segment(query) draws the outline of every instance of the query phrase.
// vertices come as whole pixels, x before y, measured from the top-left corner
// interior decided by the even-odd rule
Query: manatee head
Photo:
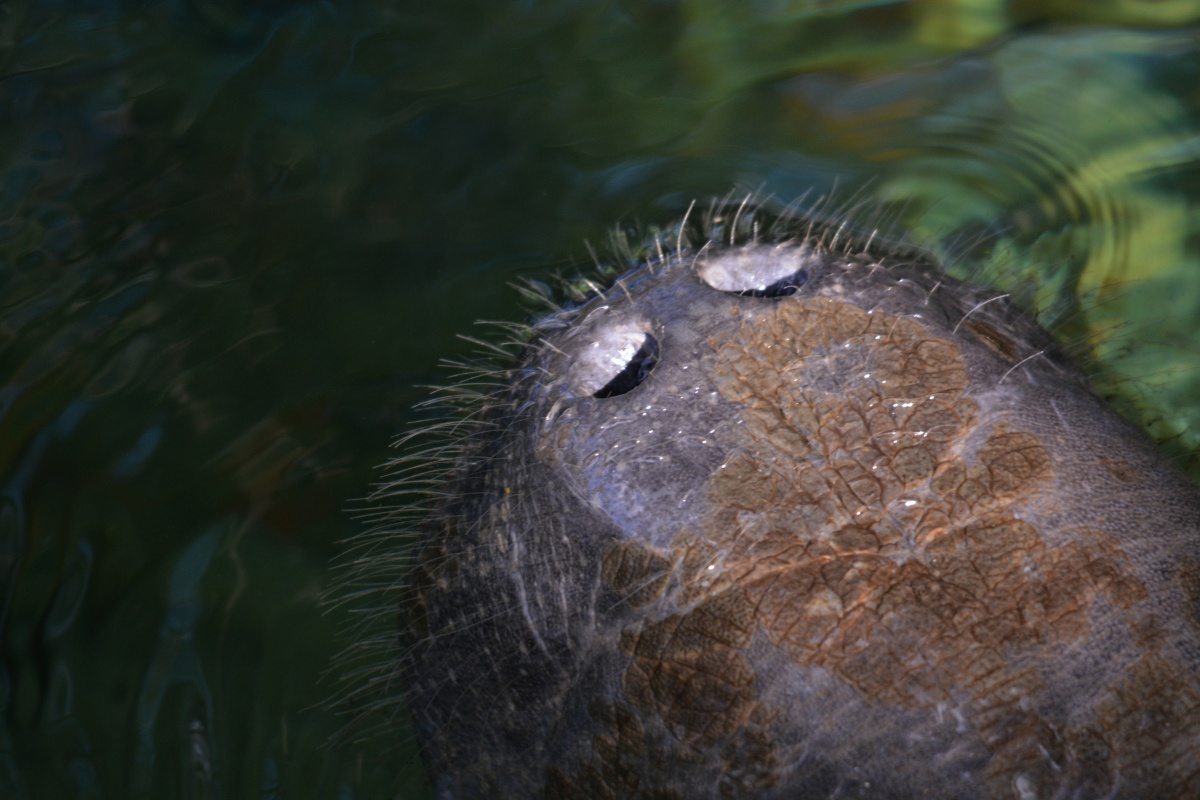
[[[1104,405],[1049,335],[998,292],[953,281],[918,253],[857,243],[842,231],[793,219],[774,234],[684,246],[642,264],[587,301],[536,322],[522,351],[446,435],[452,446],[417,550],[401,615],[401,671],[423,756],[440,797],[654,798],[1068,798],[1200,796],[1200,491],[1139,433]]]

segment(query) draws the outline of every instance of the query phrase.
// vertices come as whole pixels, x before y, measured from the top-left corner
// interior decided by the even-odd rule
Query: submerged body
[[[928,266],[804,238],[684,251],[623,277],[607,294],[539,323],[533,343],[479,410],[416,562],[402,636],[412,715],[439,797],[584,798],[1165,798],[1200,797],[1200,491],[1140,434],[1097,399],[1047,334],[994,293],[950,281]]]

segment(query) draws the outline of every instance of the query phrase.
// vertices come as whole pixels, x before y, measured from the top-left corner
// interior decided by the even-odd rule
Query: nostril
[[[610,328],[598,331],[594,339],[577,359],[572,371],[572,378],[581,394],[588,394],[601,399],[622,395],[631,391],[646,380],[659,359],[659,343],[656,337],[639,327],[628,326]]]
[[[593,395],[598,398],[606,398],[627,393],[643,382],[657,363],[659,354],[659,347],[657,338],[645,333],[643,342],[622,370]]]
[[[701,280],[714,289],[743,296],[769,298],[778,298],[792,295],[808,281],[809,273],[807,267],[811,257],[810,251],[801,245],[785,246],[755,246],[720,252],[707,258],[696,270]]]
[[[742,296],[773,298],[789,296],[795,293],[798,288],[804,285],[808,277],[807,272],[802,269],[790,275],[780,279],[762,288],[755,288],[742,290],[738,294]]]

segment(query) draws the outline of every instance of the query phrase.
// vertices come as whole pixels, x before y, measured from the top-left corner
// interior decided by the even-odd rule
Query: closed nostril
[[[808,266],[812,258],[812,250],[802,245],[760,245],[719,252],[704,259],[697,269],[697,274],[702,281],[714,289],[743,296],[770,298],[790,296],[809,279]]]
[[[588,394],[601,399],[625,394],[644,382],[657,363],[659,356],[659,343],[656,337],[636,325],[605,327],[597,331],[590,343],[586,345],[573,366],[571,378],[580,394]]]

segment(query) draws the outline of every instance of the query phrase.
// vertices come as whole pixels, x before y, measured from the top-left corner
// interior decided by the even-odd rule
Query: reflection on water
[[[0,551],[0,797],[421,796],[422,778],[401,730],[373,737],[374,721],[325,746],[342,722],[324,701],[341,691],[327,667],[357,615],[351,606],[321,612],[340,541],[363,529],[350,512],[368,491],[438,359],[471,349],[453,336],[479,318],[520,318],[512,277],[587,266],[586,240],[604,242],[613,222],[664,224],[691,202],[741,188],[789,200],[811,189],[867,206],[913,240],[942,252],[956,270],[1014,292],[1094,363],[1099,386],[1183,459],[1200,445],[1196,320],[1200,318],[1196,202],[1198,3],[846,2],[671,0],[404,3],[21,2],[0,10]],[[385,628],[394,586],[373,593]]]

